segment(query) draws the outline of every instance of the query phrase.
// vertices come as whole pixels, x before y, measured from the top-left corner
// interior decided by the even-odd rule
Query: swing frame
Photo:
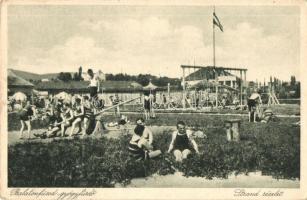
[[[190,69],[193,68],[195,73],[195,69],[203,69],[203,68],[207,69],[211,69],[215,71],[215,79],[217,82],[218,75],[216,71],[216,69],[222,70],[224,71],[235,72],[239,72],[240,74],[240,104],[242,109],[246,102],[243,102],[243,98],[247,97],[246,96],[246,92],[247,84],[246,79],[247,69],[243,68],[236,68],[224,67],[204,66],[186,65],[182,65],[180,66],[182,69],[182,82],[183,90],[182,94],[183,98],[183,107],[185,110],[186,106],[185,104],[187,92],[186,83],[186,70],[187,68],[190,72]],[[219,87],[217,85],[216,90],[216,108],[218,108],[218,99],[219,93],[218,89]],[[202,78],[203,81],[203,75],[201,78]],[[243,77],[244,75],[244,79],[243,81]]]

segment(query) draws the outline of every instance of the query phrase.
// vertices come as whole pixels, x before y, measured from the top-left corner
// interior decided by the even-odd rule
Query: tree
[[[295,92],[295,96],[296,98],[300,98],[301,94],[300,96],[301,89],[300,91],[300,82],[298,82],[296,86]]]
[[[290,86],[291,84],[291,86],[295,86],[296,82],[296,80],[295,76],[291,76]]]
[[[70,73],[66,72],[61,72],[58,76],[57,78],[60,80],[64,81],[65,82],[73,80],[72,79],[72,77]]]
[[[78,71],[80,72],[78,74],[79,80],[83,80],[82,75],[82,66],[80,66]]]
[[[73,78],[74,81],[80,81],[80,77],[78,73],[76,73],[78,72],[74,73]]]

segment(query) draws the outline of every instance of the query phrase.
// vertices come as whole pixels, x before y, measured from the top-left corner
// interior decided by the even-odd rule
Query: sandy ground
[[[284,179],[278,180],[273,178],[269,176],[262,176],[260,172],[256,172],[250,173],[246,175],[241,174],[237,176],[233,175],[229,176],[228,179],[219,179],[215,178],[211,180],[206,179],[201,177],[184,177],[181,172],[177,172],[172,175],[161,176],[157,175],[150,176],[152,177],[133,179],[127,187],[140,187],[163,188],[209,188],[299,188],[300,184],[299,180],[288,180]],[[121,187],[119,184],[117,187]]]
[[[236,176],[232,175],[227,178],[229,179],[219,179],[215,178],[211,180],[199,177],[185,177],[179,172],[174,173],[176,174],[163,176],[155,175],[145,178],[141,178],[133,179],[130,184],[125,187],[148,187],[155,188],[174,187],[205,188],[221,188],[247,187],[254,188],[252,187],[273,188],[298,188],[300,183],[299,180],[289,180],[285,179],[279,180],[273,178],[269,176],[262,176],[260,172],[250,173],[247,175],[240,175]],[[101,134],[91,135],[86,137],[100,138],[101,137],[116,138],[123,134],[121,130],[114,127],[108,127],[108,130]],[[10,145],[26,141],[19,139],[19,131],[12,131],[8,133],[8,144]],[[37,138],[32,134],[37,133],[41,133],[45,130],[41,129],[31,130],[31,141],[40,142],[49,142],[53,140],[63,139],[60,137],[47,139],[43,139]],[[163,131],[166,127],[151,126],[150,128],[154,134]],[[170,133],[177,128],[175,126],[167,127]],[[133,130],[134,126],[130,126],[127,127],[130,132]],[[24,132],[24,136],[28,136],[26,132]],[[116,187],[124,187],[120,185],[116,185]]]

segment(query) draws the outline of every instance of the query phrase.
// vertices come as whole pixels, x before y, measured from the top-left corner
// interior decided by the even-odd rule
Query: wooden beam
[[[196,69],[204,68],[213,69],[214,67],[212,66],[196,66],[192,65],[194,66],[190,65],[181,65],[181,68],[198,68]],[[227,70],[238,71],[247,71],[247,69],[243,68],[238,68],[222,67],[215,67],[216,70],[217,69]]]

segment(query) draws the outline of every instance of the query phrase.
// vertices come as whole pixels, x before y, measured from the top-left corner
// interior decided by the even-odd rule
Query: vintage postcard
[[[4,199],[54,199],[58,200],[111,199],[307,199],[306,170],[306,122],[304,101],[306,73],[307,16],[306,1],[301,0],[283,1],[180,1],[147,1],[143,0],[121,1],[23,1],[7,0],[1,2],[1,89],[1,124],[1,151],[0,196]]]

